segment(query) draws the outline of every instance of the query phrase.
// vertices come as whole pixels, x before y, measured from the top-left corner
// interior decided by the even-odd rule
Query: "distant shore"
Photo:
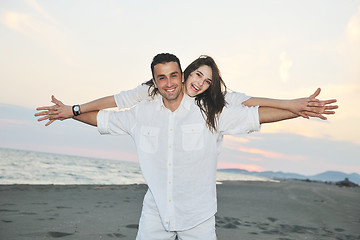
[[[347,188],[325,183],[290,180],[275,182],[241,181],[226,181],[217,186],[218,192],[218,212],[216,217],[218,240],[245,239],[276,240],[305,239],[319,239],[323,240],[338,239],[351,240],[360,239],[360,187]],[[140,215],[143,197],[147,189],[145,184],[138,185],[0,185],[0,238],[10,240],[27,240],[60,238],[65,239],[135,239]]]

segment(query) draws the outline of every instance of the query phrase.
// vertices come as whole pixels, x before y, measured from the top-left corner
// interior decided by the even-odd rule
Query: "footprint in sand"
[[[109,237],[118,238],[123,238],[127,236],[119,233],[111,233],[106,235]]]
[[[137,224],[131,224],[126,226],[128,228],[138,229],[139,225]]]
[[[73,207],[60,206],[56,206],[57,209],[70,209]]]
[[[271,222],[273,223],[277,221],[278,221],[278,219],[271,217],[266,218]]]
[[[48,232],[47,235],[54,238],[59,238],[67,236],[73,235],[73,233],[57,232]]]
[[[16,210],[4,209],[0,209],[0,212],[17,212],[20,210]]]
[[[37,213],[31,212],[20,212],[20,214],[25,215],[39,215]]]
[[[30,203],[33,205],[48,205],[48,203]]]
[[[229,229],[233,229],[238,228],[241,224],[242,226],[240,219],[231,217],[216,217],[216,226],[219,227]]]
[[[5,204],[1,204],[0,206],[15,206],[17,204],[9,203],[3,203]]]
[[[114,203],[108,202],[97,202],[97,205],[94,207],[99,208],[114,208],[114,204],[115,205],[117,204],[113,202]]]
[[[6,220],[0,220],[5,223],[10,223],[14,221]]]

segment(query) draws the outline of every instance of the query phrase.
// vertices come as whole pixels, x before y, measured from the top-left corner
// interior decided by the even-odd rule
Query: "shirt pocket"
[[[186,151],[190,151],[199,150],[203,148],[204,146],[204,125],[200,124],[191,124],[189,125],[184,125],[181,127],[182,133],[182,141],[183,149]]]
[[[156,153],[158,149],[159,133],[160,129],[158,128],[143,126],[141,127],[140,138],[140,148],[143,152],[150,153]]]

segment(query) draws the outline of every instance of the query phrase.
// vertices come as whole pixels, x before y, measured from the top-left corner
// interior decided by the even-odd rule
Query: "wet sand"
[[[264,182],[256,182],[239,181],[235,182],[225,182],[218,186],[218,211],[216,219],[218,240],[245,239],[288,240],[292,239],[351,240],[360,239],[360,188],[347,188],[322,183],[298,181]],[[0,239],[8,240],[60,239],[135,239],[140,215],[143,197],[147,189],[146,185],[121,185],[107,186],[85,185],[0,185]]]

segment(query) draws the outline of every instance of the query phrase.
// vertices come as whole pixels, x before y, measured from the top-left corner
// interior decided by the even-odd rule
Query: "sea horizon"
[[[65,154],[44,152],[0,147],[0,185],[22,184],[37,185],[116,185],[141,184],[146,184],[142,176],[138,162],[127,161],[79,156]],[[224,181],[276,181],[269,178],[242,174],[221,172],[217,172],[217,182]]]

